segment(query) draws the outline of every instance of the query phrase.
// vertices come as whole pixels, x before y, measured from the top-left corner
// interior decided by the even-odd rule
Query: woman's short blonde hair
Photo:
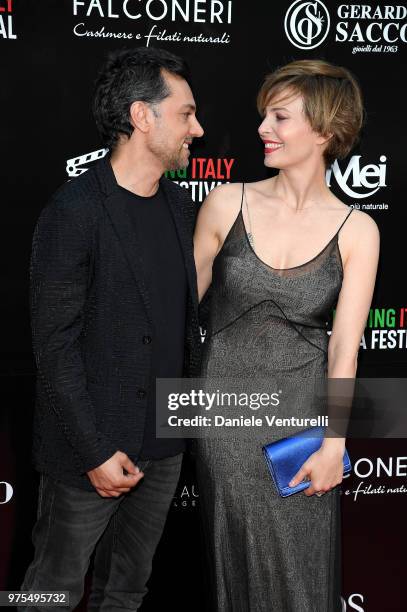
[[[308,59],[291,62],[267,75],[257,97],[257,105],[259,112],[263,115],[271,100],[275,101],[282,93],[284,98],[293,94],[300,94],[303,99],[303,107],[304,113],[314,131],[323,136],[332,135],[324,152],[325,163],[328,167],[337,158],[343,158],[351,151],[358,139],[364,116],[363,101],[360,86],[352,73],[345,68],[331,64],[325,61]]]

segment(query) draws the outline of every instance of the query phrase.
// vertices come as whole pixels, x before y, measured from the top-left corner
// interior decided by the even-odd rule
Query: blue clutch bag
[[[292,436],[284,438],[263,446],[263,451],[269,471],[280,495],[286,497],[301,491],[309,487],[310,481],[303,481],[293,487],[289,487],[289,483],[307,459],[321,447],[324,435],[324,427],[312,427]],[[343,459],[344,467],[344,474],[350,472],[351,468],[351,464],[346,448]]]

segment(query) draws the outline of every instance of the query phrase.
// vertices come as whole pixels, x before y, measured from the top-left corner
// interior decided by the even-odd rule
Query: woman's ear
[[[329,133],[331,132],[328,133],[324,135],[318,135],[317,140],[317,144],[319,145],[323,145],[328,144],[328,143],[331,139],[333,137],[333,133]]]

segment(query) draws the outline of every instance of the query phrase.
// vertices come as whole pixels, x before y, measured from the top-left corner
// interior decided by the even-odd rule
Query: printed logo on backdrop
[[[355,502],[362,498],[378,495],[379,496],[388,495],[407,494],[407,456],[398,456],[394,457],[361,457],[353,461],[352,480],[352,487],[346,488],[344,484],[342,490],[344,496]],[[366,482],[367,478],[370,482]]]
[[[384,308],[372,307],[369,311],[365,329],[360,342],[360,348],[367,350],[403,350],[407,349],[407,307]],[[335,317],[335,309],[333,313]],[[332,333],[328,330],[328,334]]]
[[[338,24],[337,22],[335,42],[345,43],[351,43],[352,54],[363,52],[368,53],[396,53],[402,44],[407,43],[407,24],[405,20],[407,13],[407,7],[400,5],[360,4],[340,4],[337,10]]]
[[[166,171],[165,176],[171,179],[180,186],[188,189],[193,200],[202,202],[211,190],[220,185],[225,183],[229,183],[232,175],[232,169],[235,162],[235,158],[192,158],[187,168],[176,171]]]
[[[17,35],[14,33],[13,10],[13,0],[0,0],[0,37],[6,39],[13,40],[17,39]]]
[[[284,24],[286,35],[292,44],[301,49],[312,49],[320,45],[325,39],[328,34],[330,26],[330,18],[329,13],[325,5],[319,0],[313,2],[301,0],[297,0],[288,8],[285,18]]]
[[[88,165],[104,157],[108,151],[107,147],[95,151],[72,158],[66,161],[66,170],[69,177],[72,178],[79,176],[88,170]]]
[[[192,198],[196,201],[202,202],[209,192],[217,186],[221,184],[230,182],[232,172],[232,168],[235,162],[234,158],[200,158],[191,158],[187,168],[175,171],[166,171],[165,176],[181,186],[189,190]],[[71,158],[66,161],[66,171],[69,178],[74,178],[79,176],[89,169],[89,165],[104,157],[108,153],[108,148],[103,148]]]
[[[172,508],[179,510],[186,510],[197,507],[199,496],[197,489],[197,485],[193,483],[189,483],[181,482],[178,486],[172,504]]]
[[[73,34],[78,37],[84,37],[89,39],[106,38],[139,41],[139,44],[147,47],[154,43],[171,42],[198,44],[229,44],[231,38],[228,27],[232,22],[232,14],[233,0],[73,0],[73,16],[82,19],[73,26]],[[210,25],[211,35],[204,34],[201,30],[203,24]]]
[[[372,308],[370,309],[365,330],[361,340],[361,348],[377,350],[388,350],[407,349],[407,307],[396,307],[394,308]]]
[[[381,202],[358,202],[376,194],[382,188],[386,187],[387,158],[384,154],[379,157],[379,163],[365,164],[361,161],[362,155],[353,155],[343,169],[336,159],[332,166],[326,171],[326,183],[330,187],[336,184],[348,198],[353,198],[359,201],[353,203],[354,208],[365,210],[389,210],[389,204]]]
[[[342,612],[365,612],[365,608],[360,605],[364,603],[364,596],[359,593],[354,593],[349,595],[347,599],[341,596],[342,608]]]
[[[357,4],[339,4],[336,9],[336,17],[332,18],[334,31],[334,43],[347,43],[352,54],[361,53],[397,53],[402,45],[407,42],[407,24],[405,20],[407,13],[407,7],[403,5]],[[286,13],[284,23],[285,30],[288,40],[296,47],[305,50],[316,48],[326,39],[330,29],[330,17],[327,7],[319,0],[312,1],[297,0],[291,4]]]
[[[5,504],[6,504],[12,499],[14,492],[13,488],[11,484],[5,481],[0,481],[0,505]]]

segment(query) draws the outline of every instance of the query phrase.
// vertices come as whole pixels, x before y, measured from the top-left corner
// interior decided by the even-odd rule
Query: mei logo
[[[349,612],[353,611],[358,612],[364,612],[365,608],[358,605],[364,603],[364,598],[362,594],[355,593],[350,595],[346,601],[342,596],[341,600],[342,604],[342,612]]]
[[[301,0],[296,0],[288,9],[286,13],[284,24],[286,34],[291,43],[298,48],[303,49],[312,49],[320,45],[325,39],[329,31],[330,25],[330,18],[329,13],[325,5],[319,0],[313,2]]]
[[[13,496],[14,490],[13,492],[13,488],[10,483],[4,481],[0,481],[0,504],[5,504],[9,502]]]
[[[12,14],[13,6],[12,0],[0,0],[0,37],[11,40],[12,39],[17,39],[17,37],[13,31],[13,18]]]
[[[342,172],[337,160],[331,166],[326,173],[326,181],[328,186],[331,186],[332,174],[338,185],[346,195],[359,199],[369,197],[376,193],[382,187],[386,187],[386,163],[387,159],[385,155],[380,156],[380,165],[371,164],[361,167],[360,160],[362,156],[358,155],[351,158],[346,169]]]
[[[104,148],[74,158],[68,159],[66,163],[66,170],[69,177],[72,178],[79,176],[89,169],[86,167],[80,167],[86,164],[86,165],[100,159],[104,157],[108,151],[108,149]]]

